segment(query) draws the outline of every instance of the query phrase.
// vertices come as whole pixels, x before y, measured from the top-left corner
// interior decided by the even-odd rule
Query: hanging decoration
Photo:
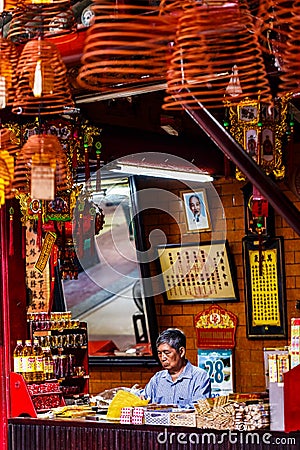
[[[14,209],[15,208],[11,207],[9,209],[9,256],[13,256],[14,254],[14,236],[13,229],[14,213]]]
[[[27,288],[30,292],[30,304],[28,308],[28,312],[50,311],[51,295],[50,297],[51,277],[51,271],[50,264],[47,264],[42,272],[36,269],[35,265],[40,255],[40,251],[37,245],[37,235],[34,229],[33,223],[27,221],[26,226],[26,282]]]
[[[91,200],[91,192],[86,188],[79,196],[74,210],[73,221],[73,235],[76,252],[81,260],[84,256],[85,248],[89,246],[91,259],[95,256],[95,246],[94,237],[102,230],[104,223],[104,214],[102,209]]]
[[[14,98],[15,93],[15,89],[17,82],[17,74],[16,70],[18,59],[18,55],[16,46],[11,42],[7,39],[0,37],[0,108],[2,109],[8,106],[11,106]]]
[[[88,30],[81,60],[82,64],[77,79],[79,86],[91,90],[120,92],[134,86],[148,86],[157,82],[164,82],[166,73],[167,44],[170,34],[167,17],[159,14],[159,5],[138,5],[134,2],[120,4],[104,2],[100,0],[96,0],[91,8],[95,15],[92,25]]]
[[[2,128],[0,131],[0,206],[5,203],[5,199],[13,198],[13,189],[12,185],[14,177],[14,159],[13,155],[15,151],[16,147],[11,141],[12,133],[9,132],[9,130]]]
[[[13,42],[20,43],[24,43],[41,35],[41,33],[45,36],[57,36],[67,34],[76,31],[77,27],[76,19],[69,0],[55,0],[51,1],[47,0],[33,0],[32,2],[28,2],[25,0],[19,0],[13,11],[12,17],[10,21],[7,33],[8,38]]]
[[[48,200],[53,200],[55,196],[55,190],[63,190],[71,188],[72,182],[70,170],[68,164],[66,155],[61,146],[56,136],[44,134],[42,135],[31,135],[26,142],[19,153],[16,160],[14,187],[20,191],[26,193],[31,192],[31,197]]]
[[[195,0],[188,0],[183,3],[183,12],[178,18],[175,41],[171,47],[167,76],[167,86],[163,109],[182,109],[182,104],[198,108],[200,103],[207,108],[219,107],[224,97],[228,94],[228,102],[235,104],[246,98],[256,98],[259,92],[261,99],[265,102],[271,102],[272,96],[266,73],[262,52],[254,28],[250,12],[246,2],[232,2],[224,5],[213,2],[200,4]],[[234,70],[232,74],[232,66],[234,66]],[[229,95],[234,91],[234,95]],[[228,86],[231,86],[230,92]]]
[[[290,117],[289,112],[289,105],[290,95],[284,97],[276,100],[273,107],[268,104],[263,103],[258,96],[257,100],[247,99],[243,100],[236,105],[229,106],[225,101],[225,106],[226,110],[225,115],[224,125],[235,139],[243,148],[264,171],[268,175],[272,175],[277,179],[282,179],[285,175],[285,166],[283,160],[283,151],[286,144],[291,135],[291,131],[292,122],[288,122]],[[237,167],[236,172],[236,178],[240,181],[245,181],[245,176]]]
[[[101,135],[102,129],[96,126],[91,125],[89,121],[77,115],[69,118],[64,117],[54,118],[47,118],[41,125],[37,117],[34,121],[8,121],[3,124],[9,132],[11,132],[14,139],[16,149],[13,154],[16,155],[16,150],[27,142],[30,136],[42,133],[52,135],[57,137],[62,148],[66,155],[69,167],[73,180],[76,180],[78,170],[85,165],[85,156],[84,139],[87,139],[91,144],[89,151],[90,165],[96,157],[96,152],[97,148],[101,148]],[[12,149],[8,150],[12,155]]]
[[[45,115],[62,114],[69,108],[74,108],[74,103],[67,78],[67,70],[60,53],[57,47],[52,42],[38,38],[37,40],[33,40],[26,43],[20,56],[17,67],[18,83],[17,83],[15,96],[12,108],[12,112],[17,114],[34,115]]]

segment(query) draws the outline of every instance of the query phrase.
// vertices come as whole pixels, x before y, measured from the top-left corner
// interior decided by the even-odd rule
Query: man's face
[[[172,372],[180,369],[182,366],[185,359],[185,351],[184,347],[180,347],[179,351],[176,350],[168,344],[164,343],[160,344],[157,348],[159,358],[163,368],[169,370],[167,371]]]
[[[190,208],[194,215],[199,215],[201,211],[201,205],[199,199],[196,197],[192,197],[191,199],[190,197],[189,204]]]

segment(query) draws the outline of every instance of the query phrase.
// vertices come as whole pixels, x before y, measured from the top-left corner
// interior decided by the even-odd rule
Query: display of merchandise
[[[76,395],[86,394],[89,391],[88,384],[89,377],[88,372],[88,346],[87,323],[72,319],[70,312],[51,312],[50,314],[46,313],[32,313],[28,314],[28,330],[30,338],[38,345],[39,351],[43,351],[43,375],[40,379],[41,372],[37,370],[34,379],[37,380],[43,380],[58,379],[65,397]]]
[[[35,360],[34,351],[32,345],[31,339],[27,339],[29,340],[25,340],[25,344],[22,350],[21,355],[21,365],[22,373],[23,377],[26,382],[31,382],[36,381],[35,374]]]
[[[40,345],[38,339],[34,339],[33,348],[33,352],[35,359],[35,381],[44,381],[45,379],[44,364],[44,353],[41,346]]]
[[[300,318],[291,318],[291,342],[290,346],[291,364],[291,368],[293,368],[299,364],[300,364]]]
[[[14,372],[17,373],[21,374],[22,372],[22,356],[23,344],[22,340],[17,340],[17,343],[15,348],[13,352],[13,362]]]
[[[50,347],[44,347],[42,348],[44,356],[43,358],[44,360],[44,368],[45,380],[50,380],[55,378],[54,361]]]

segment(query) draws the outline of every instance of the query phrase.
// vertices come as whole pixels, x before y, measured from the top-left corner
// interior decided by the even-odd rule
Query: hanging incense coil
[[[281,0],[275,2],[270,0],[261,0],[258,12],[258,17],[256,31],[262,43],[262,48],[274,61],[274,73],[269,73],[279,79],[277,95],[281,97],[288,94],[291,95],[298,94],[300,90],[299,78],[300,74],[299,54],[300,48],[300,22],[299,18],[300,12],[300,1],[292,2],[292,3]]]
[[[66,67],[57,48],[52,42],[44,40],[38,39],[26,43],[20,57],[17,68],[18,80],[12,111],[17,114],[34,115],[59,114],[64,112],[66,107],[74,107],[74,103],[71,96],[71,92],[68,84]]]
[[[72,178],[68,164],[66,155],[57,137],[53,135],[31,135],[20,151],[16,161],[15,174],[13,186],[16,191],[23,193],[29,193],[31,185],[31,169],[33,165],[40,165],[49,166],[54,169],[55,177],[55,185],[56,191],[60,191],[70,189],[72,186]]]
[[[278,95],[280,97],[289,93],[299,95],[300,91],[300,64],[299,60],[300,46],[300,2],[298,1],[293,3],[293,8],[292,6],[293,13],[289,23],[289,36],[287,40],[285,50],[282,55],[282,61],[283,61],[281,69]]]
[[[13,100],[15,92],[15,88],[17,81],[16,69],[18,61],[18,55],[17,50],[15,45],[8,40],[0,37],[0,108],[12,105]]]
[[[82,59],[82,63],[77,80],[80,86],[91,90],[104,91],[111,89],[115,92],[136,84],[146,85],[165,80],[168,37],[167,33],[168,29],[166,19],[158,15],[158,8],[133,5],[126,5],[104,4],[98,0],[91,6],[95,14],[94,24],[88,29]]]
[[[183,103],[196,107],[201,103],[208,107],[218,107],[225,99],[229,104],[237,103],[247,97],[256,99],[259,95],[262,102],[271,102],[272,98],[260,47],[255,34],[252,30],[251,20],[246,5],[231,4],[227,7],[221,7],[199,6],[188,1],[187,6],[183,13],[179,18],[173,52],[168,72],[167,89],[163,109],[180,109]]]
[[[10,181],[9,185],[5,187],[5,199],[13,198],[14,192],[12,188],[12,184],[14,177],[14,161],[15,161],[14,157],[17,153],[19,149],[16,142],[16,138],[14,134],[11,130],[4,128],[0,129],[0,158],[4,160],[6,164],[10,177]]]
[[[20,149],[19,142],[15,134],[11,129],[7,128],[4,128],[0,129],[0,150],[7,150],[10,155],[14,157],[16,157]]]
[[[8,149],[5,144],[6,138],[8,133],[6,129],[1,129],[0,132],[0,205],[4,203],[5,199],[11,198],[13,197],[12,186],[13,179],[14,175],[14,158],[9,154]]]
[[[77,26],[76,20],[72,10],[69,0],[56,1],[49,3],[34,3],[21,2],[14,11],[13,16],[8,28],[7,35],[8,39],[14,42],[21,43],[26,43],[28,40],[36,38],[40,36],[47,37],[54,35],[60,35],[69,33],[76,30]]]
[[[8,167],[7,166],[6,161],[2,158],[0,153],[0,206],[4,204],[5,202],[5,198],[8,197],[11,190],[11,179]]]
[[[259,36],[262,46],[263,51],[273,53],[275,48],[282,53],[285,49],[290,35],[290,29],[292,17],[295,15],[297,7],[295,6],[298,2],[289,3],[284,0],[277,0],[276,2],[273,0],[260,0],[255,19],[255,29]]]

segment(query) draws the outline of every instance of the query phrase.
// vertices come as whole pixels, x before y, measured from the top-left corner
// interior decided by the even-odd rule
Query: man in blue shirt
[[[192,365],[186,358],[186,336],[181,330],[170,328],[161,333],[156,341],[156,345],[159,359],[163,368],[152,377],[141,393],[144,399],[150,399],[150,403],[167,404],[177,405],[182,408],[187,407],[191,407],[198,400],[211,396],[211,390],[210,379],[206,371],[198,367]]]

